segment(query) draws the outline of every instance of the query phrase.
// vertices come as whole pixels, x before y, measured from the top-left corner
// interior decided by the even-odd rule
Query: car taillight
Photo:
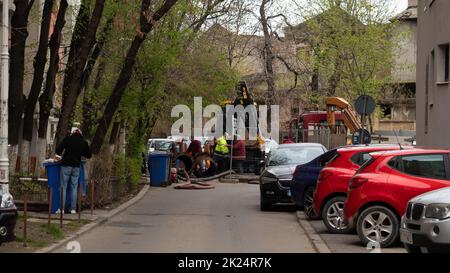
[[[325,180],[332,176],[332,173],[331,172],[323,171],[322,171],[319,176],[318,180],[321,181],[321,180]]]
[[[294,178],[295,177],[299,176],[301,172],[300,169],[301,168],[296,168],[294,172],[293,173]]]
[[[350,180],[349,187],[350,189],[354,189],[362,185],[367,182],[368,182],[368,179],[359,177],[354,177]]]

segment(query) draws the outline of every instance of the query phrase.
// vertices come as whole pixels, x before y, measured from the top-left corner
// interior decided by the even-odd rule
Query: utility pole
[[[1,82],[0,105],[0,184],[3,188],[4,191],[9,191],[9,169],[8,146],[8,101],[9,79],[9,0],[3,0],[2,9],[2,23],[1,30],[2,34],[1,49]]]

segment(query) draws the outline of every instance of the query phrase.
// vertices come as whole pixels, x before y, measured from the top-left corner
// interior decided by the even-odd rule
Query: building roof
[[[396,15],[393,19],[394,20],[417,20],[418,16],[418,11],[417,6],[409,6],[407,9]]]

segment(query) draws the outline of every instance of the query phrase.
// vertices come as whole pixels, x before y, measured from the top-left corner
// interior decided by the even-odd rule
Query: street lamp
[[[1,49],[1,81],[0,104],[0,184],[5,192],[9,191],[9,169],[8,146],[8,101],[9,79],[9,0],[3,0],[2,11],[2,23],[1,30],[2,34]]]

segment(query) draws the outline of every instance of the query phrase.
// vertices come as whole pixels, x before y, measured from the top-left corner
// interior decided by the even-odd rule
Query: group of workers
[[[202,143],[198,140],[193,140],[190,144],[185,153],[194,158],[203,153],[206,153],[213,156],[213,159],[217,166],[218,173],[222,173],[230,169],[230,157],[232,156],[233,165],[238,173],[244,173],[244,163],[246,159],[246,141],[239,138],[236,134],[231,144],[227,141],[227,135],[223,135],[218,138],[214,138],[213,142],[205,145],[204,149],[202,149]],[[258,136],[257,140],[256,145],[259,149],[265,143],[262,137]]]

